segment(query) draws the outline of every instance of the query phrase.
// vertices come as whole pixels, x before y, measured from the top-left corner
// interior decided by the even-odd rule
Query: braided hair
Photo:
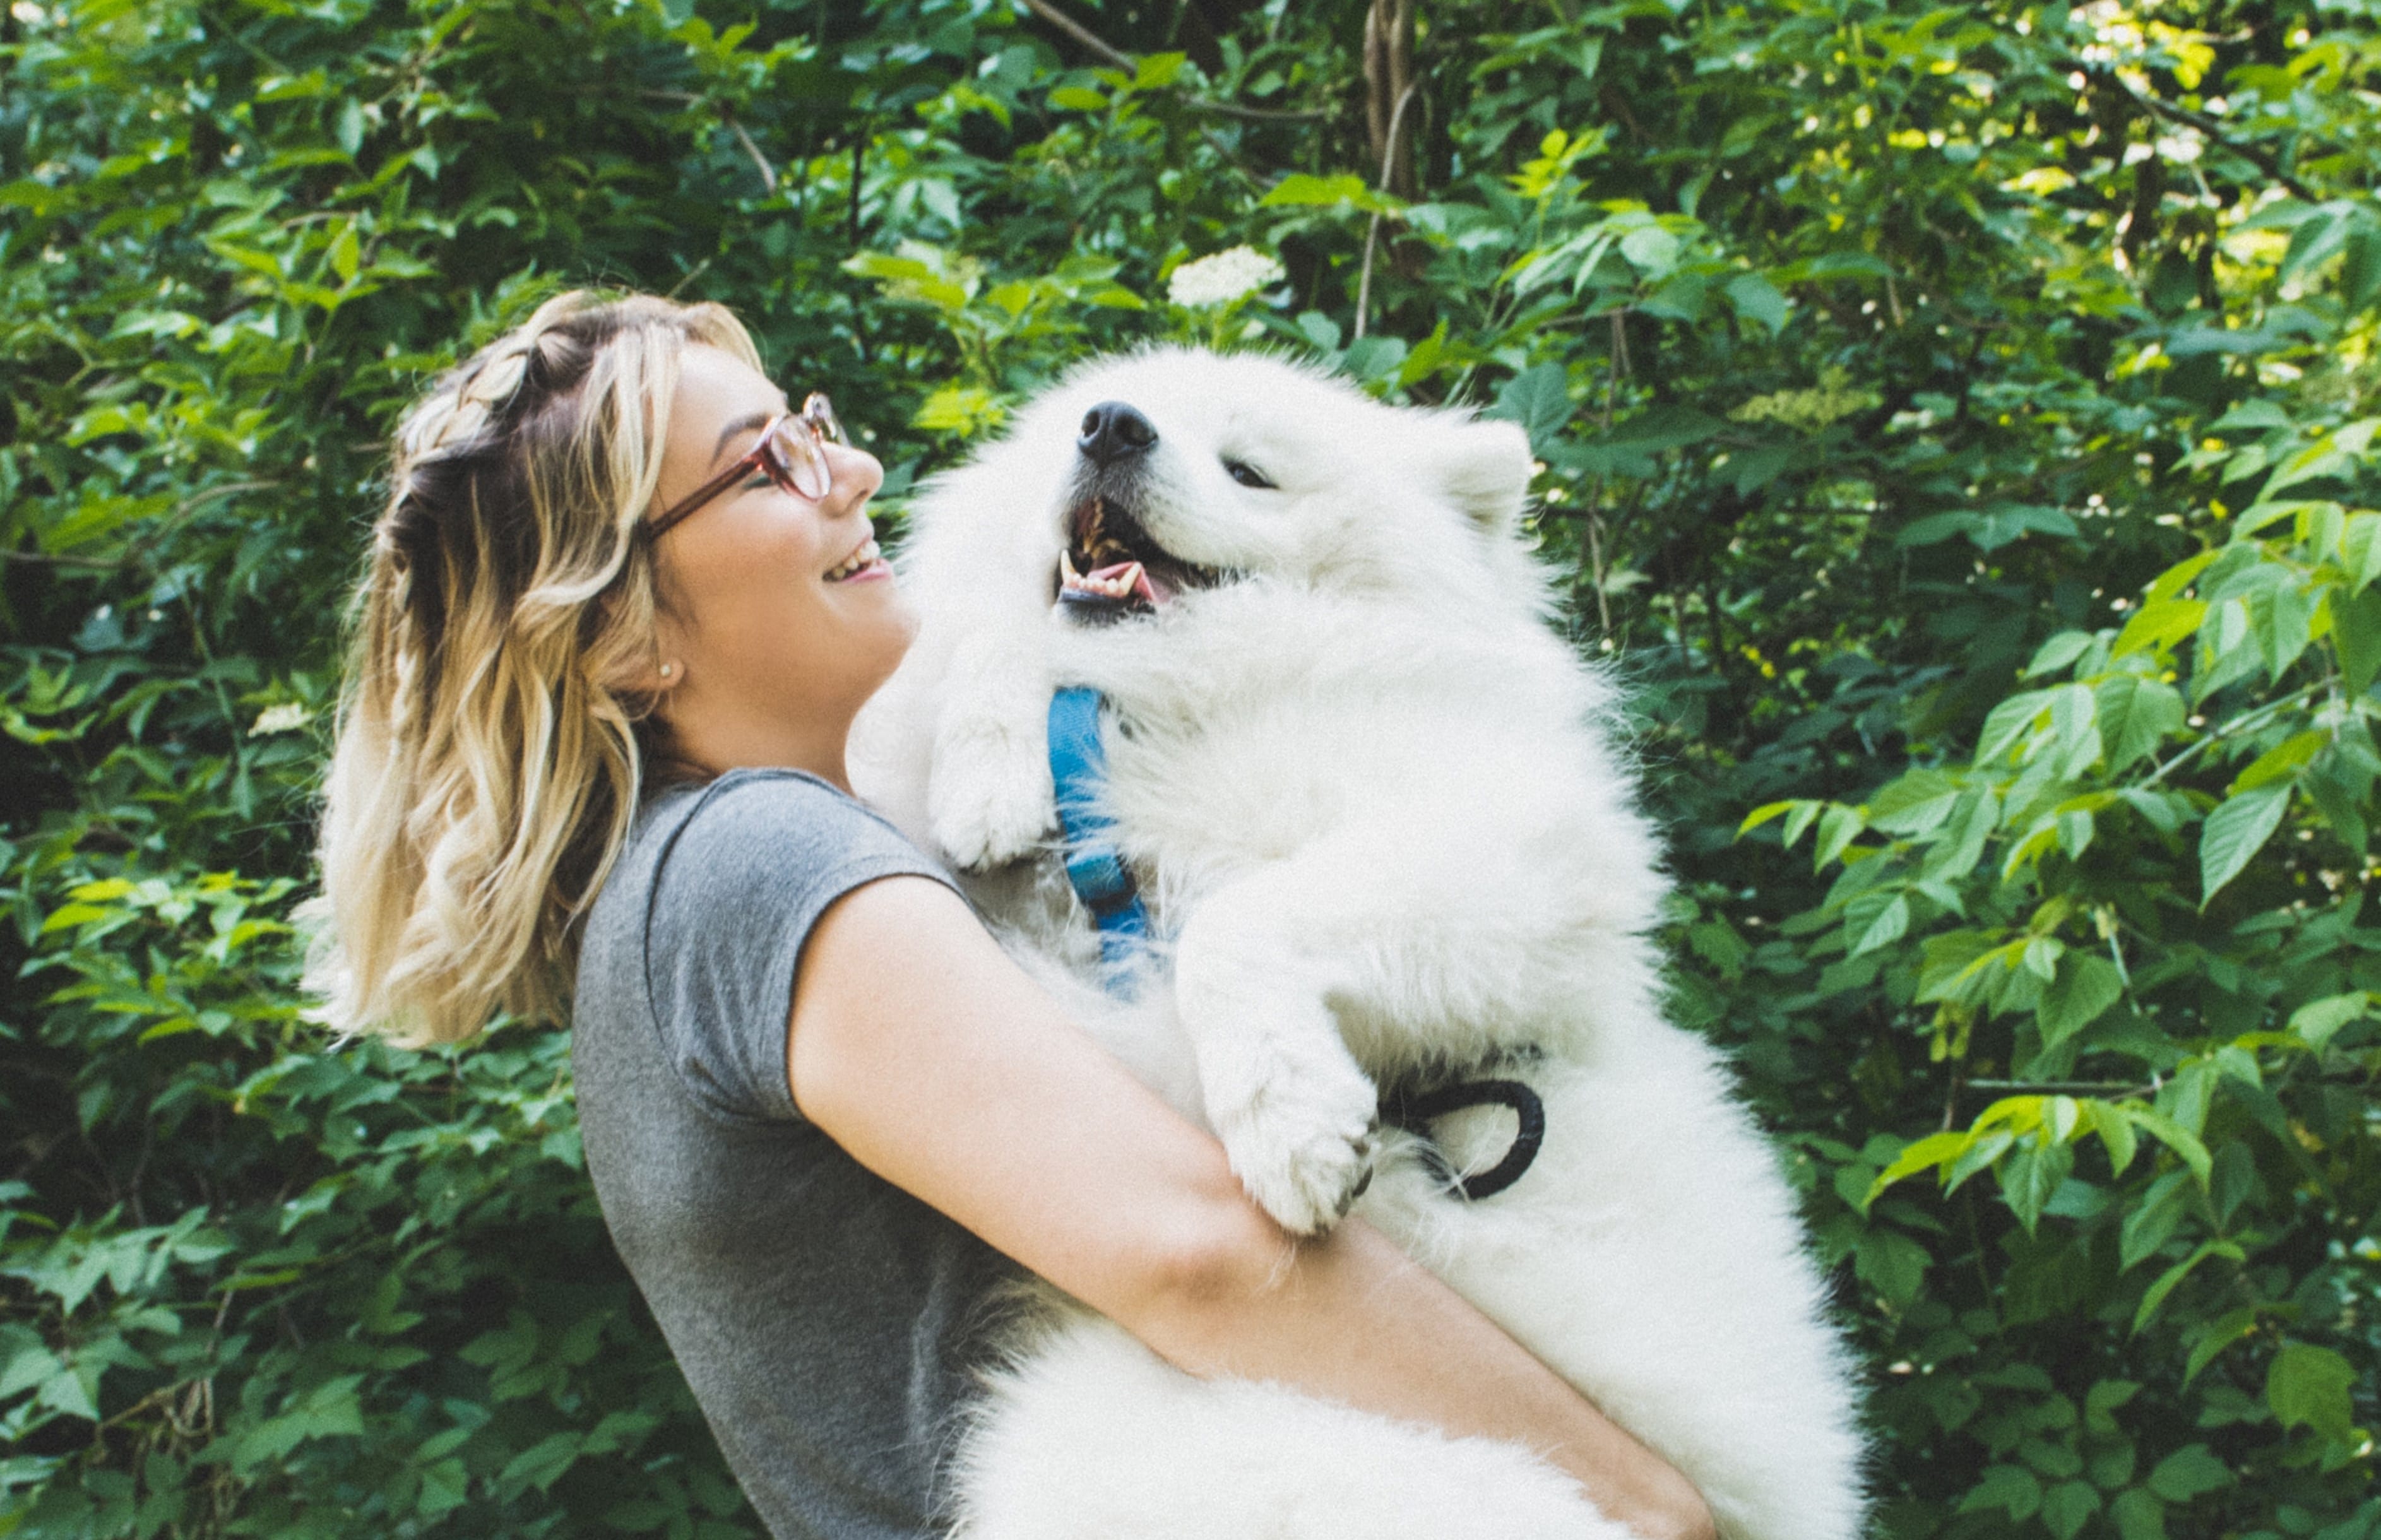
[[[376,523],[351,617],[352,639],[320,833],[321,895],[306,911],[315,934],[306,978],[321,1017],[341,1032],[374,1031],[415,1045],[469,1038],[497,1010],[533,1020],[559,1014],[575,959],[575,921],[593,898],[627,835],[644,778],[666,752],[642,682],[650,678],[657,597],[648,545],[634,537],[656,484],[682,349],[706,344],[758,366],[751,337],[722,307],[578,292],[562,295],[436,382],[398,424],[386,505]]]

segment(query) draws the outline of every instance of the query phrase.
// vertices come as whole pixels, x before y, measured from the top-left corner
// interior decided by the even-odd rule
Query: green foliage
[[[1729,1047],[1782,1148],[1873,1376],[1880,1532],[1896,1536],[2371,1536],[2381,1277],[2381,932],[2362,923],[2373,878],[2381,635],[2381,254],[2373,15],[2355,0],[2096,0],[2090,7],[1771,0],[1728,7],[1424,0],[1413,187],[1384,190],[1364,127],[1361,6],[1117,1],[1076,12],[1133,60],[1129,70],[992,0],[554,6],[532,0],[59,0],[0,19],[0,889],[12,919],[0,1031],[0,1534],[756,1533],[607,1244],[580,1170],[562,1037],[511,1028],[451,1056],[329,1043],[300,1018],[288,923],[336,672],[336,623],[393,415],[429,373],[561,285],[601,280],[730,302],[795,389],[821,384],[890,468],[886,506],[1075,355],[1162,335],[1320,359],[1391,400],[1470,403],[1524,424],[1542,463],[1536,528],[1588,647],[1630,680],[1677,868],[1678,1013]],[[1245,245],[1249,288],[1171,291],[1184,265]]]

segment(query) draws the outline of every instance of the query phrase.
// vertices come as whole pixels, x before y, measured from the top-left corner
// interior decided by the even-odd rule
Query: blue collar
[[[1099,931],[1109,989],[1118,993],[1149,933],[1149,919],[1135,882],[1114,841],[1114,821],[1102,804],[1107,767],[1100,727],[1104,697],[1095,690],[1078,686],[1056,691],[1047,716],[1048,753],[1063,834],[1065,868],[1071,886]]]

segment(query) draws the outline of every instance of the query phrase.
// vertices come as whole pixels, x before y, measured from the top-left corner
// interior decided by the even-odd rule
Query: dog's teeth
[[[1068,583],[1080,583],[1081,576],[1072,565],[1069,553],[1062,548],[1059,556],[1059,563],[1063,581]]]

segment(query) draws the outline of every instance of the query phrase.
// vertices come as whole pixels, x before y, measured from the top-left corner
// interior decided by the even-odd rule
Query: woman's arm
[[[1653,1540],[1712,1536],[1711,1513],[1689,1483],[1375,1230],[1351,1220],[1320,1241],[1296,1242],[1248,1198],[1215,1140],[1166,1106],[1059,1011],[946,887],[921,878],[888,878],[855,889],[819,920],[804,950],[791,1012],[789,1073],[798,1106],[861,1163],[951,1216],[1017,1262],[1112,1318],[1183,1370],[1282,1383],[1352,1407],[1531,1447],[1578,1480],[1603,1511]]]

